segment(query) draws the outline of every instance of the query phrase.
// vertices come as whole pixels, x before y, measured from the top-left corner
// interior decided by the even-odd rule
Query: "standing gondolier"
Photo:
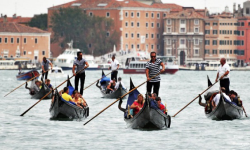
[[[160,75],[159,75],[154,78],[150,80],[150,78],[151,78],[160,72],[164,72],[165,70],[165,66],[163,62],[162,63],[161,59],[156,59],[156,52],[152,52],[150,53],[151,59],[151,60],[147,62],[146,67],[147,86],[147,92],[150,93],[151,93],[152,87],[154,87],[153,89],[153,93],[157,93],[155,94],[159,95],[160,81],[161,80]],[[162,68],[160,71],[160,66],[162,66]]]
[[[229,90],[230,83],[230,79],[229,81],[230,75],[230,68],[228,64],[227,65],[226,60],[225,58],[221,58],[220,63],[221,64],[218,69],[217,72],[216,82],[217,82],[219,78],[220,80],[220,87],[224,87],[226,90],[226,94],[229,94],[230,88]]]
[[[117,81],[117,76],[119,67],[119,63],[118,60],[115,59],[115,55],[113,55],[112,58],[111,64],[109,68],[110,69],[112,70],[111,77],[111,79],[114,79],[115,78],[116,83]]]
[[[81,71],[80,73],[76,74],[76,72],[80,71],[80,70],[88,68],[89,66],[88,62],[83,58],[82,57],[82,52],[77,52],[77,58],[74,62],[72,70],[72,72],[75,77],[75,90],[79,91],[78,90],[79,79],[81,80],[80,87],[80,94],[83,95],[83,91],[85,79],[85,70]],[[75,73],[75,69],[76,67],[76,71]]]
[[[43,78],[45,74],[45,78],[46,80],[48,76],[49,64],[51,67],[51,71],[53,67],[53,64],[49,61],[51,60],[46,59],[46,57],[43,57],[42,66],[42,78]]]

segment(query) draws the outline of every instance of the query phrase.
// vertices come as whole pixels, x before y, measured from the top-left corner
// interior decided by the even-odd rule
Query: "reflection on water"
[[[250,145],[249,140],[250,136],[249,127],[250,122],[248,118],[244,117],[241,119],[229,121],[216,121],[207,119],[204,113],[204,108],[198,105],[198,99],[181,112],[176,117],[172,117],[171,127],[166,130],[146,130],[142,129],[134,130],[127,127],[123,118],[123,114],[118,108],[118,103],[113,105],[90,122],[85,127],[83,124],[113,102],[116,100],[103,98],[98,88],[93,85],[84,92],[84,97],[87,101],[90,108],[90,115],[87,119],[77,120],[58,120],[50,119],[50,115],[49,111],[51,100],[42,101],[38,104],[22,117],[18,116],[35,103],[38,100],[32,100],[26,89],[23,86],[6,97],[3,96],[22,83],[21,81],[16,81],[16,77],[17,71],[0,71],[0,80],[3,84],[0,84],[0,95],[2,96],[0,103],[0,118],[1,122],[0,127],[0,137],[1,149],[100,149],[154,149],[158,148],[173,149],[248,149]],[[201,72],[191,71],[180,71],[173,75],[161,75],[162,80],[160,90],[160,96],[164,104],[167,103],[168,113],[172,116],[199,94],[206,89],[207,85],[207,74],[213,83],[216,76],[216,71],[205,71]],[[250,98],[249,92],[250,82],[249,72],[239,72],[233,71],[230,76],[231,82],[230,88],[234,90],[240,95],[247,113],[250,112],[250,106],[249,102]],[[136,87],[147,79],[145,75],[123,75],[120,70],[118,76],[121,76],[125,85],[129,86],[129,78],[130,76],[133,80]],[[85,87],[97,80],[100,76],[100,71],[86,71]],[[66,76],[58,77],[50,75],[51,83],[54,87],[66,80]],[[138,89],[144,95],[147,87],[144,85]],[[65,74],[72,75],[70,71],[65,71]],[[123,107],[125,107],[126,99],[123,99]],[[58,89],[61,90],[67,84],[64,84]],[[219,84],[216,84],[217,89]],[[74,83],[72,78],[71,82]]]

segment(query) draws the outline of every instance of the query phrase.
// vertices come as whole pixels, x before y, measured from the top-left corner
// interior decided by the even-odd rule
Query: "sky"
[[[54,6],[72,1],[74,0],[0,0],[0,14],[6,15],[10,17],[14,14],[17,14],[17,16],[28,17],[32,17],[36,14],[47,13],[48,8]],[[194,7],[197,9],[204,9],[206,5],[206,7],[210,10],[209,11],[213,13],[216,12],[222,12],[225,8],[225,6],[228,6],[231,12],[233,9],[233,5],[236,1],[236,9],[240,3],[241,7],[243,6],[243,2],[248,1],[246,0],[162,0],[163,3],[173,3],[186,7]],[[1,4],[1,1],[5,1],[3,2]]]

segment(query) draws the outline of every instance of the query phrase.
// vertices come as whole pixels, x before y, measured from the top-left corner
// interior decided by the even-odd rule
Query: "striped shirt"
[[[161,66],[160,64],[162,63],[161,59],[156,59],[155,63],[152,63],[151,60],[147,62],[146,67],[146,69],[149,69],[149,78],[153,77],[154,76],[160,72],[160,66]],[[157,76],[148,82],[160,82],[161,78],[160,79],[160,75]]]
[[[87,61],[83,58],[81,60],[75,59],[73,66],[75,65],[77,68],[76,67],[76,72],[80,71],[80,70],[84,69],[85,65]],[[82,71],[80,72],[82,73],[86,71],[84,70]]]

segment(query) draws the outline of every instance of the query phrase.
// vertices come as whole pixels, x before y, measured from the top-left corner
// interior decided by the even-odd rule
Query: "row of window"
[[[245,26],[245,22],[239,22],[237,23],[220,23],[221,26]],[[217,26],[219,24],[217,22],[213,22],[213,26]],[[204,24],[207,26],[210,26],[210,23],[208,22]],[[248,26],[250,26],[250,22],[248,22]]]
[[[125,33],[125,38],[129,38],[129,34],[127,33]],[[137,38],[141,38],[140,35],[140,33],[138,33],[136,34]],[[148,39],[149,38],[149,34],[145,34],[145,38]],[[160,34],[156,34],[157,39],[160,39]],[[155,37],[154,38],[155,34],[151,34],[151,38],[154,39]],[[134,33],[131,33],[131,38],[134,38]]]
[[[4,50],[3,53],[3,58],[8,58],[9,56],[9,50]],[[17,58],[21,56],[21,54],[20,50],[16,50],[16,56],[14,57],[18,57]],[[25,49],[23,52],[24,57],[25,56],[27,55],[27,51]],[[42,51],[42,55],[45,56],[46,52],[45,54],[45,51]],[[11,55],[10,58],[13,58],[13,55]]]
[[[130,24],[127,22],[125,22],[125,27],[128,27],[129,25]],[[149,23],[146,22],[145,25],[147,28],[149,27]],[[136,25],[138,27],[140,27],[140,22],[137,22]],[[132,25],[130,26],[133,27],[134,27],[134,22],[129,23]],[[157,23],[157,28],[160,28],[160,23]],[[153,28],[154,28],[154,24],[152,21],[151,26]]]
[[[14,41],[14,38],[10,38],[10,43],[16,43],[14,42],[19,43],[20,43],[20,38],[16,38]],[[0,36],[0,43],[8,43],[9,38],[1,38]],[[23,38],[23,43],[27,43],[27,39],[25,38]],[[35,43],[38,43],[38,39],[36,37],[35,39]]]
[[[128,13],[130,12],[125,12],[125,17],[129,17],[129,13],[131,18],[132,17],[133,19],[134,15],[135,17],[134,12],[132,12]],[[140,12],[136,12],[136,17],[139,18],[140,18]],[[152,18],[156,17],[155,16],[155,14],[153,11],[150,16]],[[157,13],[156,15],[157,19],[160,19],[160,13]],[[145,13],[145,17],[148,18],[149,18],[149,13]],[[166,17],[166,14],[164,14],[164,17]]]
[[[167,25],[171,25],[172,23],[171,19],[167,19],[166,21]],[[194,19],[194,25],[199,25],[199,19]],[[180,20],[180,24],[186,24],[186,20],[182,19]]]
[[[194,44],[195,45],[199,45],[199,41],[201,41],[199,39],[195,39],[193,40]],[[167,45],[171,45],[172,42],[171,39],[167,39],[166,42]],[[185,44],[185,39],[180,39],[180,43],[183,44]],[[192,41],[192,40],[191,39],[191,41]]]
[[[231,34],[233,33],[232,30],[219,30],[219,34],[233,35]],[[244,36],[244,31],[242,31],[234,30],[234,35]],[[213,35],[217,35],[218,34],[218,30],[213,30]],[[205,34],[209,35],[210,34],[210,30],[205,30]]]
[[[232,54],[233,53],[237,55],[244,55],[244,50],[219,50],[219,54]],[[217,54],[217,50],[215,49],[211,50],[211,53],[210,52],[210,50],[209,49],[205,49],[205,54],[212,54]]]
[[[180,29],[179,27],[179,32],[182,33],[186,33],[186,28],[181,27]],[[199,33],[199,27],[195,27],[194,29],[194,33]],[[167,33],[172,33],[171,28],[172,27],[167,27]]]
[[[220,45],[236,45],[243,46],[244,44],[244,40],[233,40],[235,41],[229,40],[219,40],[219,46]],[[217,45],[217,42],[218,40],[212,40],[212,45]],[[210,45],[210,40],[205,40],[205,45]]]
[[[136,47],[138,50],[142,47],[141,46],[140,44],[137,44]],[[156,45],[152,44],[151,45],[151,50],[153,51],[154,50],[154,46]],[[156,46],[157,50],[161,49],[160,48],[160,46],[158,43]],[[129,49],[129,48],[128,44],[125,44],[125,49]],[[133,44],[131,44],[131,49],[134,49],[135,47],[135,45]],[[150,45],[146,44],[146,49],[149,50],[149,46]],[[143,45],[144,45],[144,44],[143,43]]]

